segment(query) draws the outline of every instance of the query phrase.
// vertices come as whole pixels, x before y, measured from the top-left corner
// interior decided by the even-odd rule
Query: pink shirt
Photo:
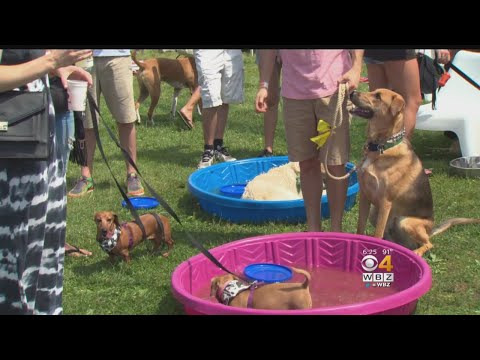
[[[283,97],[300,100],[320,98],[329,96],[335,93],[338,88],[338,79],[351,68],[352,64],[351,57],[349,50],[341,49],[333,50],[280,50],[280,54],[282,62],[282,87],[281,92]]]

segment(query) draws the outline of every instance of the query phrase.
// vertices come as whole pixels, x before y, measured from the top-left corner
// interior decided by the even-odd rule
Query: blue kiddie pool
[[[272,221],[281,221],[293,223],[306,222],[306,217],[303,199],[283,201],[261,201],[246,199],[242,199],[239,193],[249,181],[259,174],[266,172],[271,168],[283,165],[289,161],[287,156],[253,158],[216,164],[193,172],[188,179],[188,188],[192,195],[197,198],[201,207],[204,211],[235,223],[260,223]],[[355,205],[356,197],[359,188],[356,171],[349,178],[349,184],[345,206],[345,210],[349,210]],[[323,195],[321,200],[322,218],[330,217],[327,195]],[[347,170],[353,169],[353,164],[349,162],[346,166]]]

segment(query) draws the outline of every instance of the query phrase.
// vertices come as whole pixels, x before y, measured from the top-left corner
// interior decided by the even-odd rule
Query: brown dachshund
[[[97,240],[104,251],[108,253],[112,262],[116,256],[122,257],[128,264],[131,260],[130,251],[143,240],[142,232],[139,226],[133,221],[121,224],[119,222],[118,217],[115,213],[107,211],[95,213],[94,220],[97,227]],[[170,250],[173,246],[173,241],[171,237],[171,230],[169,221],[164,215],[157,214],[162,224],[161,228],[153,214],[146,214],[139,217],[145,229],[147,239],[153,240],[154,244],[153,252],[157,250],[164,242],[168,247],[168,251],[161,255],[165,257],[168,256]]]
[[[290,267],[295,272],[304,275],[306,280],[302,283],[277,283],[264,285],[254,289],[251,301],[251,308],[260,309],[283,310],[304,309],[308,309],[312,308],[312,300],[309,288],[309,284],[311,280],[311,276],[307,271]],[[211,281],[211,296],[216,295],[219,302],[224,302],[223,294],[226,290],[226,286],[240,279],[230,274],[214,277]],[[236,307],[247,308],[251,291],[248,289],[239,293],[228,301],[228,305]]]
[[[404,135],[404,114],[405,102],[401,95],[387,89],[378,89],[372,92],[365,93],[353,92],[350,97],[352,102],[356,107],[350,112],[368,120],[367,127],[367,142],[364,148],[364,157],[357,168],[360,187],[359,214],[357,233],[364,234],[370,210],[370,205],[374,205],[369,219],[375,228],[375,237],[392,240],[414,250],[420,256],[433,247],[430,238],[446,230],[453,225],[464,224],[480,223],[480,219],[458,218],[449,219],[434,228],[433,205],[432,194],[428,178],[423,169],[422,163],[414,151],[410,142]]]

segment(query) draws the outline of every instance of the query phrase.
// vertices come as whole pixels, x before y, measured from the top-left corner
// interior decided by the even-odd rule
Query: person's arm
[[[18,87],[40,78],[46,74],[52,72],[61,67],[69,65],[91,56],[92,52],[91,50],[51,50],[48,53],[41,57],[25,63],[17,65],[0,65],[0,92],[7,91]]]
[[[257,112],[266,112],[268,107],[266,101],[268,94],[268,83],[273,73],[276,55],[277,50],[273,49],[274,50],[260,49],[259,52],[259,90],[258,90],[255,102],[255,108]]]
[[[356,49],[351,51],[352,61],[352,65],[351,69],[344,74],[338,81],[341,83],[348,83],[348,91],[352,91],[358,88],[362,67],[362,63],[364,51],[363,49]]]

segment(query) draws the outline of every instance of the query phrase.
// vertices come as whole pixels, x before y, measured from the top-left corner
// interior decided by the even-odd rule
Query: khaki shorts
[[[136,116],[134,104],[133,81],[133,75],[130,68],[131,60],[130,56],[120,57],[95,57],[92,73],[93,82],[94,86],[91,90],[93,97],[97,99],[97,104],[100,104],[100,95],[103,94],[107,106],[113,117],[117,123],[132,123],[136,121]],[[90,112],[89,107],[87,102],[86,117],[85,115],[84,127],[88,129],[93,129],[93,123]]]
[[[219,106],[223,104],[231,104],[242,103],[244,100],[244,80],[243,57],[241,50],[236,50],[195,50],[194,53],[198,75],[198,80],[201,91],[202,105],[205,109]]]
[[[318,135],[317,126],[320,119],[332,125],[334,119],[337,102],[337,93],[331,96],[317,99],[307,100],[299,100],[284,98],[284,107],[283,111],[289,159],[291,161],[304,161],[313,158],[318,158],[323,161],[327,145],[329,146],[327,164],[330,165],[340,165],[345,164],[349,161],[350,145],[350,140],[349,129],[351,116],[347,111],[347,106],[345,101],[342,111],[344,118],[340,126],[335,129],[335,134],[331,134],[329,140],[317,151],[317,145],[309,139]]]

